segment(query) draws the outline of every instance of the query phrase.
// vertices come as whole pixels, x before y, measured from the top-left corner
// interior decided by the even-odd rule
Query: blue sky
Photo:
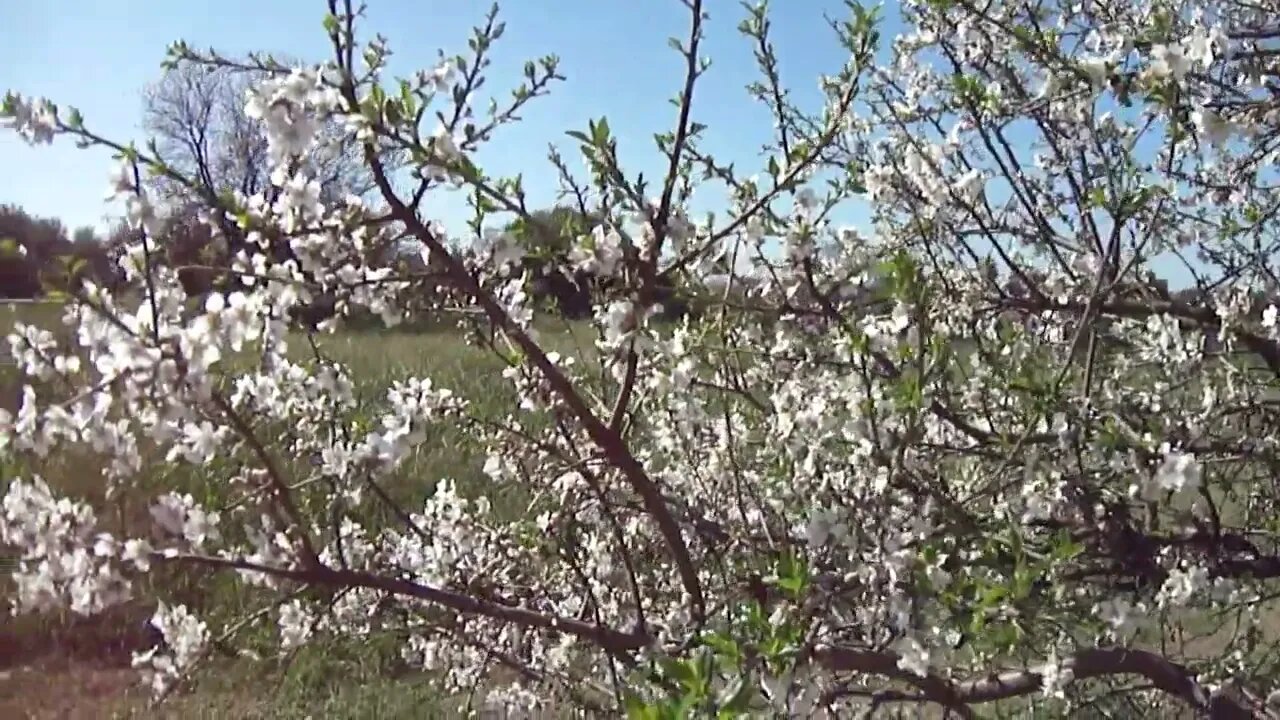
[[[326,58],[327,40],[321,26],[324,0],[117,0],[109,3],[84,0],[47,0],[43,2],[0,1],[0,88],[47,97],[62,106],[78,106],[90,128],[111,139],[142,140],[140,91],[160,77],[165,45],[178,39],[233,55],[251,50],[271,51],[310,61]],[[501,5],[508,29],[496,48],[486,90],[504,98],[517,81],[524,61],[548,53],[559,54],[566,81],[531,106],[520,124],[507,127],[477,159],[490,175],[523,171],[534,202],[548,201],[552,169],[545,159],[547,142],[559,142],[571,164],[578,159],[563,131],[584,128],[588,119],[607,114],[626,167],[657,179],[664,165],[653,144],[652,134],[670,129],[676,109],[668,102],[681,85],[681,57],[668,46],[668,37],[687,35],[687,12],[678,0],[509,0]],[[705,149],[749,172],[759,168],[758,149],[771,135],[770,115],[747,97],[744,87],[758,76],[749,43],[735,29],[745,12],[737,0],[707,0],[710,19],[702,51],[715,62],[698,87],[694,118],[710,126]],[[110,160],[107,152],[77,149],[68,141],[30,149],[12,132],[0,132],[0,203],[15,203],[38,215],[60,217],[68,226],[99,225],[110,208],[102,202]],[[490,2],[418,0],[370,0],[365,35],[377,31],[387,36],[393,52],[391,71],[402,75],[433,64],[438,48],[450,54],[464,51],[471,27],[480,22]],[[823,11],[842,18],[846,13],[840,0],[785,0],[774,3],[773,28],[783,78],[806,108],[816,108],[819,75],[836,71],[846,58],[823,19]],[[443,198],[427,211],[456,227],[461,205]]]

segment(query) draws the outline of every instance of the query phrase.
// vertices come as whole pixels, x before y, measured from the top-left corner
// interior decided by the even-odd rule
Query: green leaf
[[[691,688],[697,685],[698,675],[696,667],[691,663],[685,661],[675,660],[666,660],[662,663],[663,675],[675,680],[687,688]]]
[[[1088,196],[1089,204],[1090,206],[1100,208],[1105,207],[1107,202],[1105,190],[1100,187],[1095,187],[1090,192]]]
[[[604,147],[608,145],[610,138],[610,129],[606,117],[601,117],[599,121],[593,125],[593,139],[595,144],[600,147]]]
[[[765,614],[761,606],[758,602],[752,601],[746,605],[746,616],[745,620],[747,628],[757,634],[762,634],[768,631],[769,625]]]
[[[398,125],[403,118],[402,107],[399,101],[395,99],[389,98],[385,101],[383,108],[383,113],[387,120],[391,125]]]
[[[336,15],[331,13],[325,15],[323,22],[323,26],[327,33],[331,35],[337,35],[339,28],[339,21]]]
[[[1064,530],[1057,535],[1056,541],[1052,548],[1051,555],[1051,560],[1062,561],[1070,560],[1085,550],[1083,544],[1073,541],[1068,533]]]
[[[465,180],[471,182],[481,179],[481,173],[479,168],[468,157],[464,156],[455,161],[453,169]]]
[[[628,693],[624,699],[624,706],[629,720],[658,720],[660,717],[659,710],[645,701],[637,695]]]
[[[717,718],[732,718],[737,717],[746,712],[754,689],[749,676],[744,674],[737,677],[726,686],[717,699],[718,711]]]
[[[809,577],[807,565],[804,559],[787,552],[779,561],[777,586],[789,594],[794,598],[802,595],[808,583]]]
[[[1002,623],[994,625],[988,626],[987,640],[993,644],[998,649],[1003,649],[1008,648],[1015,644],[1017,640],[1018,632],[1017,628],[1007,623]]]
[[[977,77],[960,74],[957,74],[952,77],[953,88],[957,95],[968,102],[979,103],[985,98],[986,92],[981,82]]]
[[[1013,598],[1016,600],[1024,599],[1029,595],[1036,575],[1027,565],[1019,565],[1014,572],[1012,592]]]
[[[740,663],[742,655],[738,642],[727,634],[721,633],[713,633],[703,637],[701,642],[729,665],[735,667]]]
[[[996,606],[1009,595],[1006,587],[993,585],[985,589],[980,597],[979,604],[980,608],[990,608]]]
[[[810,151],[809,144],[804,141],[798,141],[792,148],[788,159],[792,165],[799,163],[804,160]]]

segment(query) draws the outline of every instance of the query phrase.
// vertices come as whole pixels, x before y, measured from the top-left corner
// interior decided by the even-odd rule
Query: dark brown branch
[[[288,482],[277,464],[251,427],[221,394],[215,393],[213,397],[214,404],[226,415],[232,426],[246,443],[262,464],[276,499],[296,528],[303,555],[304,563],[310,567],[318,567],[320,562],[312,544],[306,527],[302,522],[302,516],[292,498]]]
[[[190,554],[167,555],[153,552],[152,561],[186,563],[210,567],[255,572],[309,585],[339,588],[361,587],[428,601],[464,614],[483,616],[527,627],[566,633],[591,641],[603,649],[612,652],[632,651],[643,647],[649,640],[643,635],[623,632],[573,619],[544,614],[524,608],[500,604],[450,590],[428,586],[400,579],[351,570],[336,570],[323,565],[309,569],[289,569],[272,567],[243,560]]]
[[[814,650],[814,659],[832,671],[879,674],[912,684],[930,700],[952,708],[1018,697],[1042,690],[1043,674],[1033,670],[1008,671],[970,680],[953,682],[932,674],[923,678],[898,668],[898,655],[893,653],[826,646]],[[1255,713],[1246,706],[1224,694],[1211,695],[1195,681],[1193,671],[1151,652],[1119,648],[1100,648],[1080,651],[1062,661],[1063,668],[1071,670],[1073,682],[1095,678],[1122,675],[1138,675],[1147,679],[1156,688],[1183,701],[1212,718],[1255,718]]]
[[[679,174],[680,162],[688,140],[692,99],[696,81],[700,74],[699,69],[698,49],[702,34],[701,26],[703,17],[702,0],[693,0],[689,7],[692,18],[689,37],[689,45],[684,52],[686,60],[686,73],[680,101],[680,107],[675,136],[669,159],[669,166],[664,181],[660,204],[653,222],[656,242],[651,261],[656,268],[662,244],[668,231],[674,190]]]

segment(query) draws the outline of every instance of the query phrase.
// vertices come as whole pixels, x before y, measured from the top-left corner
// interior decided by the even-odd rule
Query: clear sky
[[[254,50],[275,52],[308,61],[324,60],[328,42],[322,27],[324,0],[0,0],[0,87],[80,108],[90,128],[111,139],[144,141],[140,125],[142,88],[159,78],[166,44],[177,39],[232,55]],[[568,160],[576,161],[566,129],[584,129],[589,118],[607,114],[626,167],[658,179],[663,166],[651,136],[671,128],[676,109],[667,101],[677,93],[682,80],[681,57],[667,45],[669,36],[686,37],[688,13],[678,0],[508,0],[500,5],[508,29],[495,51],[486,90],[505,98],[519,78],[524,61],[552,52],[561,57],[560,72],[568,78],[549,97],[537,99],[517,125],[508,127],[477,159],[490,174],[523,171],[534,202],[550,201],[552,171],[545,159],[548,141],[560,143]],[[710,17],[703,51],[714,63],[697,90],[694,118],[710,126],[705,149],[751,173],[760,167],[756,154],[772,132],[769,114],[746,95],[745,86],[758,77],[749,43],[736,29],[745,12],[737,0],[706,0]],[[30,149],[13,132],[0,132],[0,203],[16,203],[36,215],[60,217],[67,226],[102,225],[109,155],[103,151],[78,149],[68,141]],[[370,0],[365,37],[376,31],[386,35],[393,51],[392,74],[405,74],[433,64],[438,48],[452,55],[465,50],[471,26],[480,22],[490,2],[422,0]],[[806,108],[817,108],[819,75],[836,71],[846,58],[822,15],[846,16],[840,0],[784,0],[774,3],[773,30],[783,78]],[[460,204],[441,199],[428,212],[455,225]]]

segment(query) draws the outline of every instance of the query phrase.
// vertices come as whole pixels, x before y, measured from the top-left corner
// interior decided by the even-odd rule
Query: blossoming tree
[[[700,0],[686,0],[691,24],[676,48],[686,61],[673,131],[656,139],[668,171],[652,184],[626,172],[606,120],[574,132],[587,172],[551,153],[565,198],[600,223],[566,260],[614,276],[596,308],[597,349],[578,358],[547,351],[534,325],[515,245],[496,228],[530,216],[521,179],[490,176],[475,151],[561,78],[554,56],[531,62],[508,104],[473,105],[501,25],[494,9],[461,56],[407,78],[386,78],[387,41],[359,35],[362,13],[347,0],[329,0],[325,23],[333,54],[305,68],[171,47],[170,61],[267,72],[245,104],[269,135],[271,193],[204,197],[212,231],[236,234],[235,289],[189,306],[153,232],[165,209],[148,199],[145,174],[194,185],[160,156],[97,135],[78,112],[10,93],[3,114],[24,139],[114,147],[121,163],[111,191],[124,200],[136,240],[122,261],[131,285],[115,295],[89,284],[66,307],[71,340],[21,324],[9,339],[30,384],[3,432],[15,472],[4,497],[0,539],[19,553],[15,610],[95,613],[133,596],[143,574],[189,566],[236,574],[260,596],[262,610],[220,626],[156,592],[160,645],[135,659],[160,695],[192,675],[215,642],[232,645],[242,628],[270,623],[286,649],[325,635],[401,634],[406,658],[438,673],[443,687],[524,712],[554,705],[644,717],[874,712],[933,705],[948,714],[1070,712],[1267,716],[1278,683],[1276,613],[1280,333],[1275,305],[1280,119],[1280,27],[1273,3],[1218,0],[908,0],[899,7],[904,30],[883,47],[879,13],[854,4],[831,26],[848,60],[821,80],[823,107],[798,108],[779,80],[766,6],[747,6],[740,30],[755,49],[761,78],[748,92],[775,116],[767,166],[749,179],[705,149],[695,107],[707,15]],[[355,417],[351,371],[318,351],[308,362],[289,354],[289,309],[322,293],[395,324],[416,314],[466,310],[461,323],[506,361],[519,409],[487,418],[466,397],[418,376],[396,380],[373,423]],[[383,483],[421,443],[448,425],[486,446],[486,488],[441,481],[421,507],[397,504]],[[50,486],[38,475],[43,460],[71,449],[103,458],[101,483],[115,493],[147,493],[154,529],[129,537],[107,532],[102,509]],[[360,143],[379,198],[324,204],[304,165],[322,123],[338,122]],[[443,187],[466,187],[475,204],[472,237],[450,239],[421,203]],[[197,468],[217,491],[211,499],[133,483],[152,464]],[[669,327],[652,320],[657,289],[672,285],[699,299],[709,310]],[[411,236],[429,260],[410,273],[368,262],[370,247]],[[690,218],[688,201],[707,185],[723,187],[731,200],[720,218]],[[832,213],[852,203],[871,211],[863,228],[836,227]],[[493,492],[519,492],[527,513],[496,512]],[[413,159],[408,183],[379,160],[390,150]],[[1173,296],[1162,276],[1185,274],[1199,293]]]

